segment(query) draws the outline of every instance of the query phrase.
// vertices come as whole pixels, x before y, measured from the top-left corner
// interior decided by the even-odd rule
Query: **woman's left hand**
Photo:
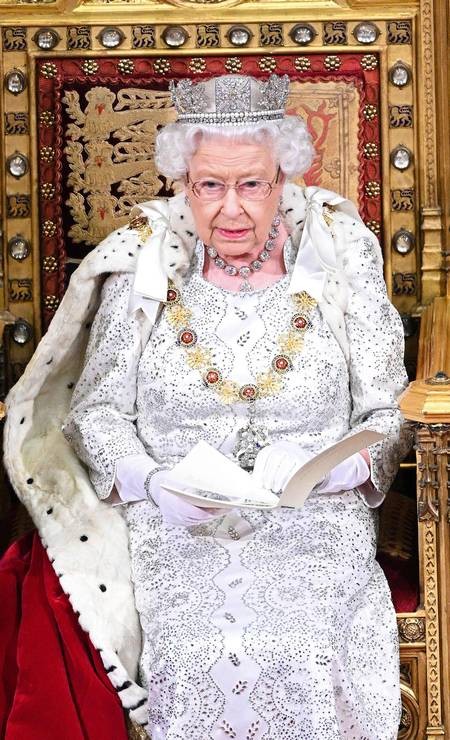
[[[259,452],[256,458],[253,472],[253,476],[262,487],[272,491],[273,493],[280,494],[284,489],[289,481],[301,466],[313,457],[312,453],[307,452],[295,443],[287,441],[280,441],[265,447]]]
[[[316,487],[316,492],[321,493],[337,493],[341,491],[351,490],[360,486],[367,482],[370,477],[370,468],[363,453],[367,451],[362,451],[354,454],[344,460],[332,469],[328,475]]]

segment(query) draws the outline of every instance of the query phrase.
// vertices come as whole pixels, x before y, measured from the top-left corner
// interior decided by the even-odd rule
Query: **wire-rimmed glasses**
[[[260,201],[269,197],[279,177],[280,167],[278,167],[275,177],[271,182],[263,180],[253,179],[246,179],[239,181],[234,184],[229,184],[217,179],[210,177],[201,179],[194,182],[190,181],[189,173],[187,173],[187,181],[196,197],[203,202],[210,202],[222,200],[229,189],[235,189],[239,197],[244,200],[251,201]]]

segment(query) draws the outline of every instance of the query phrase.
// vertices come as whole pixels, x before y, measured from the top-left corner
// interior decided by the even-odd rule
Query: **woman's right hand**
[[[223,509],[198,507],[185,501],[179,496],[166,490],[162,485],[167,478],[168,470],[161,470],[152,475],[149,486],[149,493],[151,497],[160,510],[164,523],[170,526],[183,526],[187,527],[200,524],[222,516],[229,511]]]

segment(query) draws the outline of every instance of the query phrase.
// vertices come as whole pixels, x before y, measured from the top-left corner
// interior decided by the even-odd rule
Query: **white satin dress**
[[[403,333],[399,316],[389,302],[370,239],[359,240],[347,268],[353,292],[345,318],[350,348],[348,363],[318,308],[314,309],[302,352],[295,357],[293,370],[286,375],[281,393],[256,402],[256,418],[268,431],[271,441],[289,440],[314,453],[354,431],[369,427],[387,433],[387,439],[371,448],[373,484],[380,493],[378,500],[368,501],[357,490],[311,496],[301,511],[279,509],[269,512],[235,510],[226,517],[188,528],[164,525],[158,508],[150,501],[125,506],[129,530],[135,597],[144,635],[140,678],[149,689],[148,735],[157,740],[395,740],[400,718],[399,662],[396,620],[386,580],[376,561],[376,509],[369,506],[379,502],[392,481],[399,458],[408,442],[395,398],[406,383],[403,361]],[[108,495],[117,458],[146,451],[159,465],[174,465],[202,438],[227,454],[233,449],[237,431],[247,422],[245,403],[226,405],[203,383],[200,373],[186,364],[185,354],[163,310],[147,345],[141,353],[139,321],[128,310],[133,275],[109,276],[91,333],[85,367],[75,391],[65,431],[80,456],[87,464],[100,497]],[[233,293],[210,284],[202,277],[203,247],[199,242],[182,290],[183,304],[190,308],[199,343],[211,350],[223,376],[241,383],[254,381],[258,373],[266,371],[275,353],[277,337],[286,329],[293,311],[287,288],[295,256],[290,240],[285,247],[287,275],[269,287],[249,294]]]

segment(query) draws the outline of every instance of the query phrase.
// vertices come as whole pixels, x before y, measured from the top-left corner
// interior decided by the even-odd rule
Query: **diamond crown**
[[[238,75],[226,75],[195,83],[188,79],[181,80],[177,83],[171,81],[169,87],[178,116],[178,121],[184,123],[200,123],[242,125],[258,121],[280,120],[284,117],[289,88],[289,75],[280,76],[273,74],[266,80],[259,80],[250,76]]]

